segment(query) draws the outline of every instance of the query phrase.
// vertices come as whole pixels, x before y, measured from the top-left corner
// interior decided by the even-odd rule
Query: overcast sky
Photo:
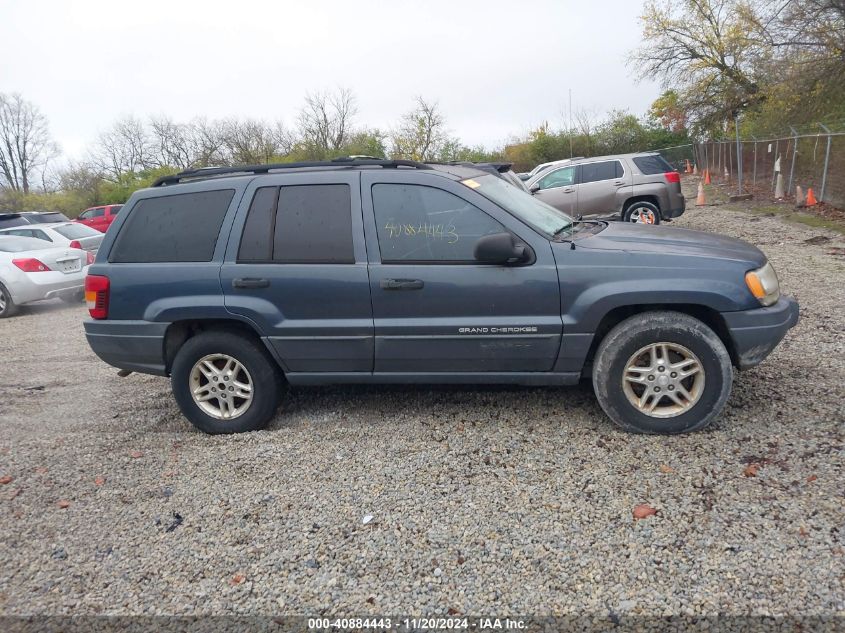
[[[658,93],[658,86],[648,82],[637,84],[625,61],[640,39],[640,2],[633,0],[440,1],[313,0],[165,2],[0,0],[0,92],[18,92],[37,104],[50,120],[51,130],[67,156],[80,156],[89,142],[114,119],[127,115],[167,114],[180,121],[201,115],[213,118],[232,116],[281,119],[291,126],[306,92],[343,86],[351,88],[358,99],[358,124],[389,128],[419,95],[438,102],[452,131],[466,143],[493,147],[545,120],[558,127],[566,115],[570,87],[575,109],[586,108],[600,114],[619,107],[641,115]]]

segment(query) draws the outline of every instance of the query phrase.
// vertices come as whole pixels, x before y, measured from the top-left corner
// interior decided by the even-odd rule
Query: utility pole
[[[569,137],[570,155],[570,159],[573,158],[573,146],[572,137],[573,133],[572,118],[572,91],[570,87],[569,92]]]

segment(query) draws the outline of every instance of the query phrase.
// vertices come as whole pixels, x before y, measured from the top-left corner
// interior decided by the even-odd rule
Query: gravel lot
[[[702,433],[678,437],[631,436],[619,431],[603,416],[588,387],[489,389],[330,388],[293,390],[269,430],[244,436],[210,437],[197,432],[179,415],[166,379],[139,375],[121,379],[89,351],[80,325],[86,309],[49,303],[23,309],[19,316],[0,322],[4,378],[0,386],[0,475],[13,480],[0,486],[0,612],[4,614],[447,614],[521,613],[526,614],[845,614],[845,476],[842,453],[845,430],[845,277],[844,237],[839,234],[718,207],[691,210],[674,225],[723,232],[756,243],[769,255],[781,277],[783,290],[801,302],[802,320],[764,365],[736,376],[733,394],[721,420]],[[657,516],[634,521],[631,509],[645,502],[657,509]]]

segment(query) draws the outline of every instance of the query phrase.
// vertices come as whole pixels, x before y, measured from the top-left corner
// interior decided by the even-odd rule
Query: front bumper
[[[166,372],[164,341],[168,323],[155,323],[146,321],[112,320],[96,320],[90,319],[83,322],[86,335],[90,348],[105,362],[120,369],[164,376]]]
[[[732,341],[735,354],[734,363],[741,370],[758,365],[771,353],[784,337],[788,330],[795,326],[799,319],[799,305],[792,297],[781,296],[777,303],[768,307],[737,312],[727,312],[722,314]]]

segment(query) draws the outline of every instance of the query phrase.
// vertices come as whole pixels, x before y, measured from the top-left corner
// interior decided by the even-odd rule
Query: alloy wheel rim
[[[4,312],[6,308],[7,305],[6,298],[4,291],[0,289],[0,313]]]
[[[643,207],[638,207],[633,210],[630,216],[630,220],[632,223],[651,224],[655,224],[655,215],[653,210]]]
[[[626,363],[622,381],[623,391],[629,403],[636,409],[647,416],[657,418],[671,418],[689,411],[699,400],[704,390],[705,376],[703,365],[697,356],[689,349],[679,344],[667,342],[659,342],[642,347],[633,354]]]
[[[189,388],[194,402],[204,413],[218,420],[231,420],[244,414],[253,402],[253,382],[249,373],[243,364],[235,358],[226,354],[219,353],[204,356],[195,363],[189,375]]]

